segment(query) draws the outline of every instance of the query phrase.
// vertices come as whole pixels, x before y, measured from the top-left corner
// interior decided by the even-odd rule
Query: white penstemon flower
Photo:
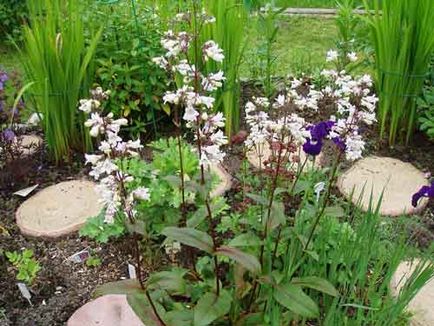
[[[213,113],[212,110],[214,106],[215,100],[211,93],[222,87],[226,79],[222,71],[211,73],[206,75],[196,69],[195,65],[189,62],[187,54],[191,45],[196,43],[190,41],[198,38],[185,32],[181,32],[176,35],[172,31],[168,31],[161,42],[167,51],[164,57],[154,58],[153,60],[156,64],[165,69],[171,74],[178,73],[184,77],[183,81],[184,85],[174,91],[167,91],[163,97],[163,102],[184,108],[183,120],[187,122],[186,126],[192,130],[196,140],[200,144],[200,165],[207,166],[211,164],[221,162],[225,155],[220,148],[227,143],[227,139],[219,129],[225,126],[223,115],[220,113]],[[214,41],[210,40],[203,44],[201,48],[202,54],[204,61],[212,60],[218,62],[222,62],[224,58],[223,50]],[[214,18],[203,13],[197,18],[206,24],[214,22]],[[187,14],[183,14],[179,19],[191,19],[191,15]]]
[[[328,62],[332,62],[337,60],[339,57],[338,51],[334,50],[329,50],[327,53],[326,57],[326,61]]]
[[[130,193],[126,195],[124,184],[129,183],[133,181],[133,177],[121,171],[113,159],[122,160],[131,156],[137,156],[139,151],[142,147],[139,140],[125,142],[118,134],[122,126],[128,125],[128,121],[123,118],[114,120],[112,112],[105,116],[101,116],[98,112],[94,112],[100,105],[93,105],[99,102],[94,98],[80,101],[80,110],[90,114],[90,118],[85,122],[85,126],[91,129],[89,132],[93,138],[101,135],[102,139],[98,148],[103,154],[85,154],[86,164],[90,164],[93,167],[89,174],[100,183],[95,187],[105,207],[105,223],[113,223],[116,214],[120,214],[133,220],[135,212],[134,207],[135,200],[149,200],[150,196],[149,189],[142,187],[134,190]],[[101,90],[103,89],[96,89],[91,92],[92,96],[101,99],[107,98],[109,93]]]
[[[223,50],[213,41],[208,41],[204,44],[203,49],[203,55],[206,62],[210,59],[211,59],[217,62],[221,62],[223,61],[225,57],[223,54]]]

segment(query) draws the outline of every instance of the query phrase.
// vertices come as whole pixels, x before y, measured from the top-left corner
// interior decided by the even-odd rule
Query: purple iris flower
[[[3,90],[4,88],[4,84],[9,78],[9,77],[6,72],[0,71],[0,90]]]
[[[430,186],[422,186],[419,191],[412,195],[412,206],[415,207],[417,206],[420,199],[424,197],[430,198],[434,198],[434,181],[432,181]]]
[[[312,140],[308,138],[304,144],[303,145],[303,151],[308,154],[313,156],[317,156],[321,152],[322,146],[322,141],[320,141],[312,142]]]
[[[331,130],[335,123],[332,121],[323,121],[311,127],[310,132],[313,140],[322,140],[328,136]]]
[[[15,138],[16,136],[14,132],[10,129],[5,129],[2,133],[2,138],[7,142],[12,142]]]
[[[317,124],[310,127],[307,129],[310,131],[311,137],[306,139],[306,141],[302,148],[304,152],[310,155],[317,156],[321,151],[323,143],[322,142],[330,133],[331,129],[334,125],[334,121],[322,121]]]

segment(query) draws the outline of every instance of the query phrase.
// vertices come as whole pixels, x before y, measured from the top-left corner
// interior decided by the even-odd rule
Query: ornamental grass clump
[[[204,1],[204,7],[207,12],[215,17],[215,23],[206,25],[203,35],[204,39],[212,39],[219,44],[225,54],[225,59],[222,63],[221,68],[225,75],[226,80],[222,88],[216,95],[216,109],[224,113],[226,121],[225,129],[226,134],[229,138],[239,130],[240,120],[240,110],[239,105],[241,92],[240,85],[240,68],[246,42],[245,37],[247,25],[247,12],[241,0],[233,0],[209,1]],[[216,70],[217,65],[210,60],[207,64],[207,70],[212,71]]]
[[[92,62],[101,31],[95,31],[90,39],[85,38],[86,33],[81,11],[85,9],[78,1],[46,0],[28,0],[29,14],[28,25],[23,27],[23,46],[21,52],[27,80],[33,83],[29,97],[33,101],[36,111],[43,116],[42,124],[48,148],[52,156],[57,162],[70,157],[72,150],[78,150],[83,152],[91,147],[90,139],[83,126],[84,116],[76,111],[77,101],[84,96],[89,88],[92,80]]]
[[[378,117],[380,124],[380,136],[388,135],[389,144],[394,145],[396,141],[404,141],[408,143],[411,139],[417,119],[416,106],[416,101],[422,90],[423,85],[429,71],[429,65],[434,48],[434,22],[432,18],[434,14],[434,2],[430,0],[407,0],[383,1],[375,0],[371,6],[365,0],[365,7],[369,10],[374,10],[374,13],[368,16],[368,21],[371,31],[375,53],[376,85],[380,98]]]

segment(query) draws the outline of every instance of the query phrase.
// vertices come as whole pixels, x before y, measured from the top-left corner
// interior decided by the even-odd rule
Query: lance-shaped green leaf
[[[167,323],[167,325],[186,326],[190,326],[193,324],[194,318],[194,312],[191,310],[173,310],[168,312],[167,311],[165,320]]]
[[[255,247],[260,246],[262,242],[260,238],[254,234],[250,232],[248,233],[244,233],[237,236],[229,242],[229,246],[236,247]]]
[[[284,212],[284,203],[275,201],[272,205],[271,208],[270,220],[264,222],[268,223],[268,229],[271,230],[284,223],[285,223],[286,218]]]
[[[218,296],[214,293],[210,292],[206,293],[200,298],[197,304],[194,309],[194,326],[202,326],[209,325],[218,318],[222,317],[228,313],[230,309],[232,299],[230,295],[226,290],[222,290]]]
[[[183,277],[188,270],[175,268],[175,269],[168,271],[164,271],[152,274],[150,276],[146,284],[147,288],[152,289],[162,289],[167,291],[172,294],[180,295],[185,294],[186,290],[186,283]]]
[[[144,292],[139,283],[137,279],[128,279],[124,280],[106,283],[97,287],[93,295],[95,297],[111,294],[139,294]]]
[[[211,254],[214,252],[213,247],[213,242],[211,237],[207,233],[191,228],[167,227],[163,229],[162,234],[185,245],[197,248]]]
[[[215,253],[218,255],[223,255],[228,257],[234,260],[245,268],[253,273],[259,274],[261,270],[261,266],[258,259],[254,256],[246,253],[236,248],[231,247],[227,246],[222,246],[217,249]]]
[[[128,294],[127,297],[127,301],[130,306],[134,312],[146,326],[165,326],[160,321],[154,312],[150,304],[148,299],[145,294]],[[154,302],[160,317],[163,317],[164,310],[158,303]]]
[[[254,201],[258,204],[260,204],[266,206],[269,204],[269,200],[266,197],[255,194],[249,193],[245,195]]]
[[[313,276],[308,276],[310,277],[294,278],[291,280],[291,284],[297,286],[311,288],[332,296],[338,296],[338,292],[332,284],[326,280],[325,279]]]
[[[283,284],[275,286],[273,294],[274,299],[289,310],[294,313],[302,317],[312,318],[318,316],[319,310],[317,304],[306,294],[302,291],[301,287],[295,285],[289,284],[284,285]]]

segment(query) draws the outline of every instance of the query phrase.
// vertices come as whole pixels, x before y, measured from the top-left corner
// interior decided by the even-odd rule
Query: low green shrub
[[[11,37],[16,40],[19,40],[21,36],[21,27],[24,23],[27,18],[27,13],[26,0],[2,0],[0,3],[0,42],[8,37]]]
[[[103,88],[111,90],[110,98],[104,105],[105,112],[112,112],[117,116],[126,117],[130,123],[127,129],[132,137],[136,137],[145,132],[151,130],[155,132],[157,128],[156,123],[159,118],[170,113],[169,108],[161,101],[167,81],[166,77],[150,59],[161,54],[160,36],[159,31],[161,20],[153,13],[151,9],[143,4],[137,4],[134,12],[130,1],[123,0],[110,5],[97,4],[96,16],[91,19],[98,21],[104,29],[100,42],[96,50],[96,74],[95,82]]]
[[[33,251],[29,249],[24,249],[21,253],[16,251],[12,252],[5,252],[6,256],[10,262],[17,270],[17,274],[16,276],[17,280],[24,281],[26,284],[31,285],[36,277],[37,277],[37,273],[41,270],[41,267],[37,260],[33,256]]]

